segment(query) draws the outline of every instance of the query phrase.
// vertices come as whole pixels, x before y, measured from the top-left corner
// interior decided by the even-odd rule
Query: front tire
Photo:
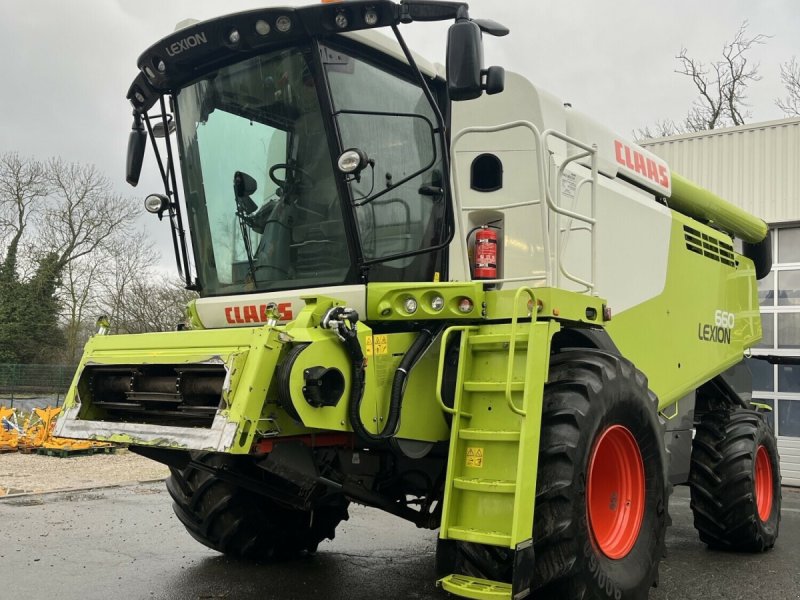
[[[533,580],[538,598],[643,600],[657,580],[658,565],[664,551],[668,496],[666,454],[656,396],[649,391],[646,377],[627,360],[598,350],[567,350],[554,356],[551,362],[549,379],[545,387],[533,538],[535,559]]]
[[[165,485],[173,500],[173,511],[193,538],[204,545],[219,552],[239,558],[268,561],[294,558],[305,552],[315,552],[321,540],[334,538],[336,526],[348,517],[346,500],[327,504],[312,511],[303,511],[283,506],[266,497],[219,478],[205,470],[190,465],[183,469],[170,468],[171,473]],[[221,454],[200,453],[193,456],[193,460],[215,468],[234,470],[247,468],[245,464],[233,457]]]
[[[780,466],[775,435],[758,412],[744,409],[720,409],[706,413],[697,427],[692,451],[690,476],[691,502],[695,526],[702,541],[714,549],[751,552],[760,552],[773,548],[779,532],[781,499]]]

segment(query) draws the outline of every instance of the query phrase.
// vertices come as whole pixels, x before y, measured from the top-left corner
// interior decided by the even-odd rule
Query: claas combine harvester
[[[145,208],[170,222],[178,265],[188,287],[198,292],[179,331],[137,335],[95,335],[88,343],[56,427],[57,436],[128,443],[134,451],[171,467],[167,484],[177,516],[195,540],[231,556],[270,559],[312,552],[347,516],[350,501],[378,508],[437,533],[438,586],[466,598],[647,598],[663,554],[671,485],[689,483],[696,526],[707,545],[737,551],[763,551],[775,544],[780,516],[780,473],[775,438],[762,415],[750,406],[743,352],[761,338],[756,283],[771,267],[766,224],[672,172],[663,160],[574,110],[519,75],[483,65],[482,37],[509,33],[496,22],[471,18],[463,2],[360,0],[292,8],[267,8],[187,23],[142,53],[129,95],[134,119],[128,147],[128,182],[136,185],[149,138],[166,190],[146,197]],[[400,31],[403,24],[449,20],[446,66],[431,64],[408,49]]]

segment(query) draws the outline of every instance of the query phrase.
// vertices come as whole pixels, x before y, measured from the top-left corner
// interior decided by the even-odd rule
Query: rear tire
[[[321,540],[334,538],[336,526],[348,517],[346,500],[310,511],[303,511],[283,506],[266,497],[223,480],[191,465],[183,469],[170,468],[171,474],[165,483],[173,501],[174,512],[193,538],[204,545],[219,552],[239,558],[269,561],[293,558],[305,552],[315,552]],[[194,460],[216,468],[239,469],[245,466],[234,457],[221,454],[201,453],[193,456]]]
[[[779,458],[774,434],[760,414],[753,410],[737,409],[724,409],[707,412],[697,427],[692,450],[690,479],[691,501],[695,527],[702,541],[713,549],[750,552],[760,552],[773,548],[779,533],[781,497]]]
[[[533,537],[535,558],[533,580],[536,598],[644,600],[657,580],[659,563],[664,551],[668,501],[667,458],[656,396],[649,391],[646,377],[627,360],[598,350],[578,349],[565,351],[554,356],[551,362],[548,382],[545,386]]]

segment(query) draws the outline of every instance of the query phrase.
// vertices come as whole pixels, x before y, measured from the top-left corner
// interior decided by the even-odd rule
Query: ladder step
[[[511,340],[510,335],[505,333],[500,333],[498,334],[485,334],[469,335],[468,340],[469,344],[475,346],[498,344],[509,344]],[[522,332],[516,334],[516,342],[518,345],[527,343],[528,339],[528,332],[523,330]]]
[[[464,391],[471,392],[505,392],[506,386],[506,382],[465,381],[463,385]],[[511,391],[518,392],[524,391],[525,382],[519,381],[513,381],[511,384]]]
[[[465,527],[456,526],[452,526],[447,529],[448,538],[469,542],[478,543],[504,547],[511,547],[511,536],[502,532],[483,530]]]
[[[512,588],[510,584],[457,574],[447,576],[437,581],[441,588],[450,593],[459,596],[476,600],[510,600]]]
[[[479,440],[505,442],[509,442],[520,441],[520,431],[492,430],[488,430],[469,428],[459,430],[459,438],[467,440]]]
[[[499,493],[514,494],[516,487],[516,482],[511,480],[498,480],[475,478],[462,478],[454,478],[453,483],[456,488],[464,490],[493,493]]]

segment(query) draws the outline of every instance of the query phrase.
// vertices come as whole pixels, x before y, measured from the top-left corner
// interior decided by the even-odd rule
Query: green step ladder
[[[549,364],[550,340],[560,327],[556,321],[535,321],[519,323],[515,315],[510,324],[450,327],[443,335],[442,348],[446,347],[449,336],[460,332],[461,338],[453,408],[446,407],[441,396],[445,352],[441,352],[437,388],[438,398],[443,410],[453,415],[449,453],[444,492],[440,539],[483,544],[507,548],[515,552],[513,583],[486,580],[457,573],[444,576],[436,584],[452,594],[480,600],[523,598],[529,594],[533,555],[532,536],[543,390]],[[537,306],[533,293],[529,288],[519,288],[513,305],[518,307],[521,294],[526,293],[531,297],[531,306]]]

